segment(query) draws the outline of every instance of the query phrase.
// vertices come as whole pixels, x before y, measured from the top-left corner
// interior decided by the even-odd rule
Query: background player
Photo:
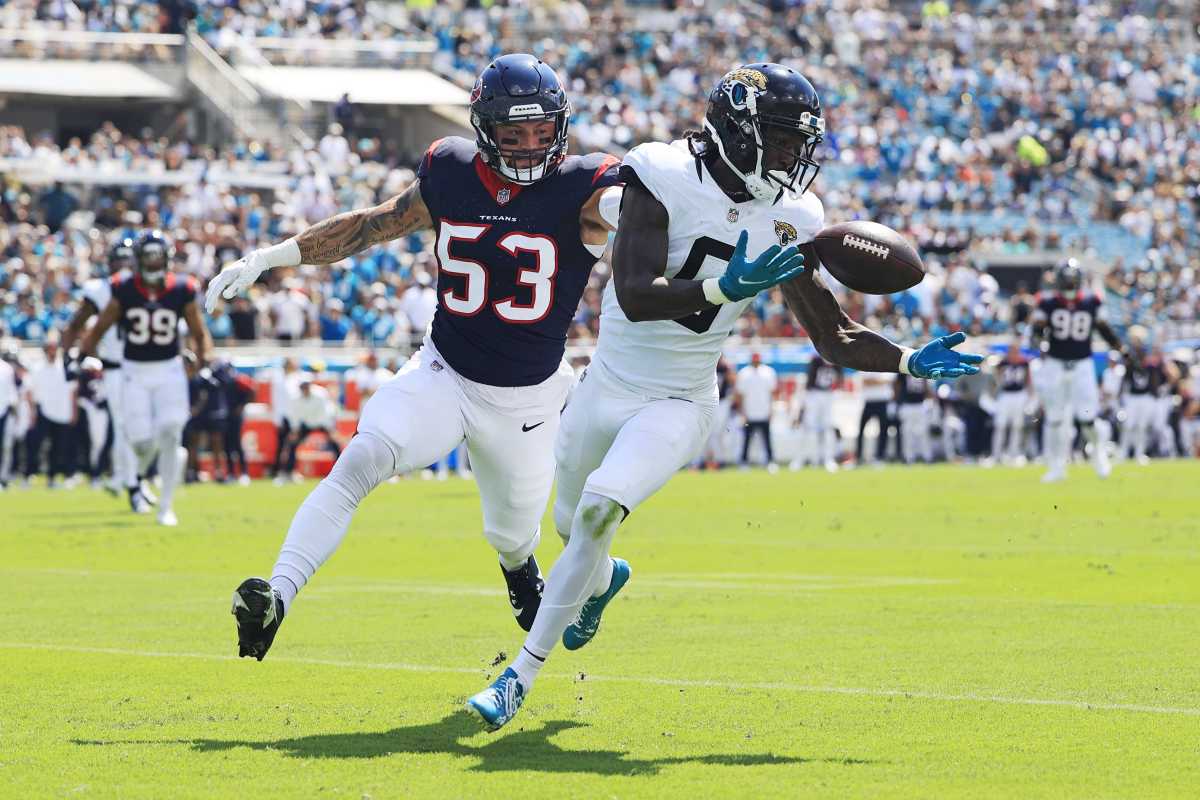
[[[814,465],[822,464],[829,473],[837,471],[837,461],[835,455],[836,440],[833,421],[833,389],[842,379],[844,369],[825,360],[815,353],[807,366],[806,389],[803,400],[802,427],[804,432],[803,457],[797,467],[807,462]]]
[[[895,396],[899,429],[900,456],[905,464],[912,464],[919,458],[927,464],[932,463],[933,457],[929,402],[933,397],[930,384],[924,379],[911,375],[897,375],[895,382]]]
[[[1117,336],[1101,315],[1102,299],[1097,292],[1084,290],[1083,273],[1075,259],[1069,259],[1058,266],[1055,278],[1057,292],[1039,296],[1032,320],[1033,335],[1042,340],[1043,362],[1038,372],[1037,386],[1045,415],[1043,447],[1048,469],[1041,481],[1053,482],[1065,479],[1067,464],[1075,433],[1072,420],[1079,424],[1090,447],[1094,467],[1099,477],[1108,477],[1110,466],[1107,451],[1107,428],[1094,424],[1100,409],[1098,380],[1092,358],[1092,337],[1096,332],[1114,349],[1122,349]]]
[[[710,95],[703,134],[693,134],[687,142],[641,144],[626,155],[622,171],[626,184],[613,260],[613,278],[604,295],[600,336],[593,361],[567,407],[556,448],[559,462],[555,518],[559,533],[569,536],[567,547],[552,571],[539,615],[517,658],[492,685],[468,700],[468,709],[492,731],[510,721],[559,638],[569,650],[584,646],[597,632],[602,610],[630,577],[628,564],[607,554],[619,523],[698,453],[708,434],[717,401],[715,367],[729,331],[757,292],[781,283],[786,300],[824,358],[856,369],[914,373],[922,377],[953,377],[976,371],[980,356],[958,355],[948,348],[964,340],[962,334],[937,340],[915,354],[852,322],[816,273],[820,263],[810,242],[825,224],[821,201],[807,190],[818,168],[812,156],[825,131],[819,100],[811,84],[797,72],[779,64],[753,64],[728,72]]]
[[[137,473],[145,473],[155,456],[163,488],[156,520],[168,527],[179,524],[172,507],[175,488],[181,480],[187,456],[180,439],[189,415],[188,384],[181,355],[180,322],[184,321],[194,342],[196,358],[203,365],[212,346],[195,301],[199,287],[193,278],[177,276],[168,270],[175,251],[170,241],[158,230],[142,233],[133,244],[136,267],[133,273],[113,278],[112,298],[79,346],[82,356],[90,356],[113,324],[119,324],[124,342],[121,371],[124,377],[122,388],[125,429],[137,459]]]
[[[103,389],[112,427],[111,459],[113,484],[126,490],[131,507],[137,513],[149,513],[151,498],[148,488],[142,487],[137,471],[137,461],[127,435],[123,407],[123,376],[122,367],[124,346],[119,325],[114,325],[105,334],[97,345],[96,354],[103,366]],[[74,315],[63,332],[62,347],[69,353],[79,340],[88,322],[108,306],[112,298],[113,281],[128,277],[135,267],[134,240],[123,236],[113,244],[109,251],[107,261],[107,277],[96,277],[88,280],[83,287],[83,296]]]
[[[1021,353],[1019,343],[1015,341],[1010,343],[1004,359],[997,364],[994,374],[996,403],[993,421],[992,458],[998,462],[1002,460],[1010,464],[1016,464],[1020,456],[1026,410],[1032,388],[1032,380],[1029,362]]]
[[[342,541],[358,504],[376,486],[395,474],[432,464],[466,441],[482,502],[484,534],[499,555],[514,615],[525,630],[533,623],[543,585],[534,554],[554,475],[553,441],[573,373],[563,359],[567,332],[596,259],[603,254],[619,200],[617,161],[607,155],[566,156],[570,104],[554,70],[528,54],[509,54],[496,59],[482,72],[471,94],[471,117],[477,141],[449,137],[432,143],[421,163],[416,183],[381,206],[337,215],[276,246],[256,252],[214,278],[207,293],[210,308],[222,291],[227,298],[249,286],[265,268],[331,263],[378,243],[427,229],[436,230],[439,304],[422,348],[394,378],[380,387],[363,408],[356,434],[330,472],[297,510],[270,580],[247,579],[234,594],[240,655],[263,659],[293,598]]]

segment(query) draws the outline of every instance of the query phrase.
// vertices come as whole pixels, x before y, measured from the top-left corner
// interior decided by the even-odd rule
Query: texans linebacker
[[[538,610],[543,583],[534,554],[554,475],[553,442],[574,372],[563,359],[567,332],[592,269],[615,226],[620,194],[617,159],[603,154],[567,156],[570,103],[559,79],[549,66],[526,54],[507,54],[487,65],[474,86],[470,109],[476,141],[448,137],[431,144],[420,165],[417,180],[401,194],[379,206],[337,215],[278,245],[254,252],[217,275],[208,287],[208,307],[249,287],[266,268],[332,263],[376,244],[428,229],[436,231],[438,305],[422,348],[395,377],[380,387],[363,408],[356,434],[326,477],[297,510],[269,581],[251,577],[233,595],[240,655],[263,659],[296,595],[341,543],[357,507],[372,489],[392,476],[442,460],[465,440],[481,497],[484,535],[497,552],[517,624],[528,631]]]
[[[175,275],[168,270],[175,250],[167,237],[157,230],[142,233],[133,246],[136,268],[132,274],[114,277],[111,299],[80,344],[82,356],[91,355],[112,325],[119,324],[124,339],[121,389],[125,431],[137,459],[136,472],[145,474],[155,456],[163,486],[156,520],[167,527],[179,524],[171,504],[187,458],[180,438],[190,413],[186,375],[180,351],[180,321],[184,321],[195,344],[195,355],[203,364],[212,346],[196,302],[199,287],[194,278]]]
[[[1057,265],[1056,292],[1046,295],[1039,294],[1031,322],[1034,335],[1042,340],[1043,356],[1036,383],[1045,412],[1043,448],[1048,468],[1042,479],[1045,484],[1064,480],[1075,431],[1072,420],[1078,423],[1091,447],[1091,457],[1095,471],[1102,478],[1107,477],[1111,469],[1107,452],[1107,425],[1096,426],[1095,421],[1100,409],[1099,387],[1095,367],[1092,361],[1092,337],[1098,333],[1114,351],[1122,349],[1119,339],[1103,317],[1101,296],[1096,292],[1083,290],[1083,273],[1075,259],[1069,259]]]
[[[1025,415],[1032,385],[1030,364],[1021,353],[1019,341],[1009,343],[1005,358],[997,364],[994,376],[996,387],[996,403],[993,419],[994,426],[991,457],[998,462],[1002,460],[1010,464],[1018,464],[1021,454]],[[1007,434],[1007,449],[1004,441]]]
[[[516,660],[491,685],[468,700],[467,710],[492,731],[513,719],[548,656],[560,639],[569,650],[583,647],[597,634],[603,609],[631,577],[628,563],[607,554],[618,526],[631,511],[657,491],[704,447],[717,405],[716,365],[734,322],[760,291],[781,284],[787,302],[825,360],[853,369],[950,378],[976,372],[982,357],[953,352],[963,334],[938,339],[917,351],[901,348],[850,319],[817,273],[819,262],[811,242],[824,225],[823,204],[809,189],[819,167],[813,156],[825,133],[819,97],[805,76],[783,65],[765,63],[742,66],[724,75],[710,95],[703,130],[677,142],[641,144],[626,155],[620,172],[626,181],[613,260],[613,279],[605,290],[597,351],[565,411],[556,446],[558,461],[555,519],[560,532],[569,531],[568,544],[550,574],[539,614]]]

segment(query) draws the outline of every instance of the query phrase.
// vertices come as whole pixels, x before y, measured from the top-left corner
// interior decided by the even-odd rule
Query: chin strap
[[[756,200],[775,200],[781,191],[773,186],[759,175],[763,151],[761,144],[761,139],[757,125],[752,124],[756,145],[756,161],[754,173],[745,173],[734,164],[725,151],[722,140],[708,119],[705,119],[703,125],[710,135],[717,149],[719,156],[729,169],[742,180],[747,192]],[[753,115],[753,94],[749,94],[749,104]]]

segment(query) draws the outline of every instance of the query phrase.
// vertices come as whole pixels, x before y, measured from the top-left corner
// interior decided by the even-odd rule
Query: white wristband
[[[702,281],[702,287],[703,293],[707,301],[715,305],[719,305],[731,302],[729,298],[721,291],[718,278],[709,278]]]
[[[297,266],[301,263],[301,253],[295,238],[291,238],[283,242],[261,250],[260,254],[263,262],[268,268],[280,267]]]
[[[911,358],[916,351],[910,348],[900,347],[901,353],[898,368],[898,372],[905,375],[912,375],[909,369],[909,362]]]

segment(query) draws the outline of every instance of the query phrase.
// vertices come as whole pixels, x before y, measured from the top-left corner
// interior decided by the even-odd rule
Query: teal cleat
[[[497,731],[513,718],[523,703],[525,691],[515,671],[511,668],[506,668],[502,674],[485,690],[471,697],[466,704],[466,711],[480,721],[489,732]]]
[[[613,572],[609,587],[604,594],[590,599],[583,605],[574,621],[564,631],[562,641],[565,648],[569,650],[577,650],[587,644],[598,632],[602,614],[606,606],[619,592],[632,575],[630,565],[624,559],[612,558]]]

